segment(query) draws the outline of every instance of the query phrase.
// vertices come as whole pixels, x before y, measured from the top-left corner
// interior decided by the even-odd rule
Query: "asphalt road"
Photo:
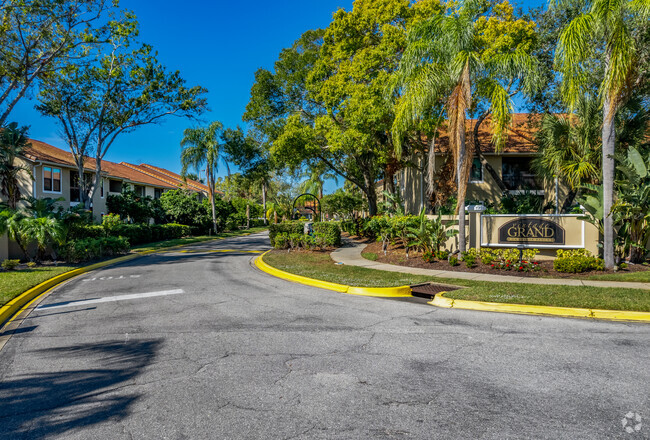
[[[187,247],[192,251],[155,254],[78,277],[54,290],[18,329],[0,352],[0,439],[45,438],[86,439],[439,439],[501,439],[528,438],[573,439],[650,438],[650,325],[496,314],[435,308],[426,304],[351,296],[289,283],[258,271],[252,264],[253,253],[206,252],[217,249],[263,250],[269,246],[267,236],[260,234]],[[632,416],[625,427],[639,428],[631,434],[624,431],[623,420],[629,412]]]

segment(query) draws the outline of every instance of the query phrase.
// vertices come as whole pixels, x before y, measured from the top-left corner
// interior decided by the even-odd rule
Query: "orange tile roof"
[[[161,177],[162,178],[172,179],[172,180],[183,184],[183,185],[187,184],[190,188],[201,191],[208,192],[208,186],[204,184],[194,180],[190,179],[184,179],[181,175],[162,168],[158,167],[148,164],[142,164],[137,167],[141,170],[148,172]],[[223,194],[223,191],[216,190],[215,193],[219,194]]]
[[[63,150],[46,143],[32,139],[28,139],[29,144],[24,151],[24,156],[31,161],[45,161],[54,163],[75,168],[77,167],[74,157],[71,152]],[[95,166],[95,159],[87,156],[85,158],[85,168],[94,170]]]
[[[124,179],[135,183],[164,188],[173,188],[186,187],[195,191],[207,192],[207,186],[189,179],[185,182],[181,176],[168,170],[147,164],[135,165],[124,162],[118,163],[102,160],[101,164],[102,172],[109,176]],[[31,145],[25,148],[24,156],[31,161],[46,161],[65,166],[76,168],[76,164],[73,155],[69,152],[40,141],[29,139]],[[85,160],[85,168],[91,171],[95,169],[95,159],[87,156]]]
[[[534,131],[529,122],[530,114],[526,113],[514,113],[512,120],[512,124],[508,131],[508,137],[501,153],[535,153],[539,150],[534,139],[535,135]],[[490,116],[481,123],[478,133],[482,153],[495,153],[494,145],[491,141],[492,135]],[[449,142],[445,128],[441,128],[439,137],[436,140],[436,151],[443,152],[448,151]],[[467,138],[468,142],[474,127],[476,119],[470,119],[466,121]],[[473,151],[473,145],[468,147]]]

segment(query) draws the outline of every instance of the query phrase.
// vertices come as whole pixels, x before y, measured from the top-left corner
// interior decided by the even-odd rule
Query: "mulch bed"
[[[400,245],[396,246],[390,245],[386,256],[384,256],[381,243],[373,241],[369,242],[364,240],[368,245],[362,252],[375,253],[378,257],[377,262],[410,267],[439,270],[500,275],[519,277],[542,277],[565,278],[588,278],[594,275],[609,274],[614,274],[613,270],[599,271],[593,271],[577,274],[558,272],[553,269],[553,261],[549,260],[538,260],[541,270],[533,272],[522,272],[494,269],[489,265],[485,265],[478,261],[474,267],[468,269],[463,261],[457,266],[452,266],[446,261],[436,261],[432,263],[428,263],[422,260],[421,253],[410,249],[408,260],[406,257],[404,248]],[[616,273],[637,272],[650,270],[647,266],[639,265],[629,265],[627,269],[620,270]]]

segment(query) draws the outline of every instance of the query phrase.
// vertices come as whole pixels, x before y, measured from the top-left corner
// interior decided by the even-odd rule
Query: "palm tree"
[[[613,268],[615,264],[614,255],[614,230],[611,212],[614,197],[615,149],[616,138],[615,125],[615,115],[624,103],[629,92],[634,89],[640,77],[637,67],[637,50],[633,33],[635,24],[643,25],[650,15],[650,0],[587,0],[583,13],[573,19],[562,32],[558,41],[555,59],[557,66],[563,77],[561,92],[570,110],[574,110],[587,85],[586,76],[589,69],[587,65],[590,61],[597,60],[602,64],[604,74],[600,87],[600,97],[603,108],[602,133],[602,168],[604,231],[603,255],[606,268]],[[558,6],[563,7],[568,0],[558,0]]]
[[[32,242],[36,242],[38,248],[37,259],[45,252],[49,246],[52,250],[52,259],[56,260],[56,254],[53,249],[53,244],[61,244],[65,239],[65,231],[63,226],[60,221],[53,217],[49,216],[44,217],[28,218],[23,220],[24,235]]]
[[[511,87],[515,83],[523,84],[524,88],[532,89],[536,76],[534,58],[524,50],[516,47],[508,51],[503,50],[483,59],[482,52],[486,49],[477,27],[477,20],[485,11],[478,1],[467,0],[446,15],[436,15],[415,25],[408,33],[408,43],[395,78],[396,89],[402,94],[396,106],[393,134],[397,156],[401,155],[403,138],[406,132],[432,113],[432,109],[441,108],[445,112],[449,145],[454,161],[454,175],[458,191],[456,211],[459,216],[459,252],[466,251],[465,223],[465,196],[473,156],[466,146],[466,115],[473,107],[473,97],[488,101],[493,133],[493,142],[499,151],[505,142],[513,108]]]
[[[208,188],[208,196],[211,202],[213,226],[215,235],[218,231],[214,194],[215,186],[215,179],[218,166],[219,157],[222,150],[222,145],[220,142],[220,137],[223,132],[223,125],[218,121],[214,121],[208,127],[188,128],[184,130],[181,142],[182,151],[181,156],[182,169],[181,174],[185,177],[190,167],[198,170],[205,167],[206,184]]]
[[[600,179],[600,155],[601,147],[599,134],[601,118],[597,102],[593,97],[585,97],[579,101],[576,115],[556,114],[548,114],[543,117],[536,137],[540,155],[532,162],[538,174],[549,179],[556,178],[566,181],[571,188],[569,194],[563,204],[562,211],[571,206],[580,187],[585,184],[597,184]]]
[[[18,178],[21,172],[25,172],[31,176],[31,171],[27,167],[15,165],[16,158],[22,154],[25,148],[29,145],[26,134],[29,127],[24,127],[18,128],[18,123],[12,122],[0,130],[0,194],[7,199],[6,203],[12,209],[16,209],[17,205],[21,198],[20,189]]]

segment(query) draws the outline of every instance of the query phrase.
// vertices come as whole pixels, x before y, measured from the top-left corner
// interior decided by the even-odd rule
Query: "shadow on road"
[[[94,425],[107,420],[120,420],[128,415],[130,406],[141,396],[138,392],[112,394],[112,390],[128,386],[154,359],[162,341],[157,339],[141,341],[113,341],[96,344],[85,344],[32,351],[31,354],[43,364],[42,370],[58,370],[57,359],[63,359],[65,365],[98,366],[84,369],[66,370],[58,372],[34,373],[14,376],[0,382],[0,438],[43,438]]]

